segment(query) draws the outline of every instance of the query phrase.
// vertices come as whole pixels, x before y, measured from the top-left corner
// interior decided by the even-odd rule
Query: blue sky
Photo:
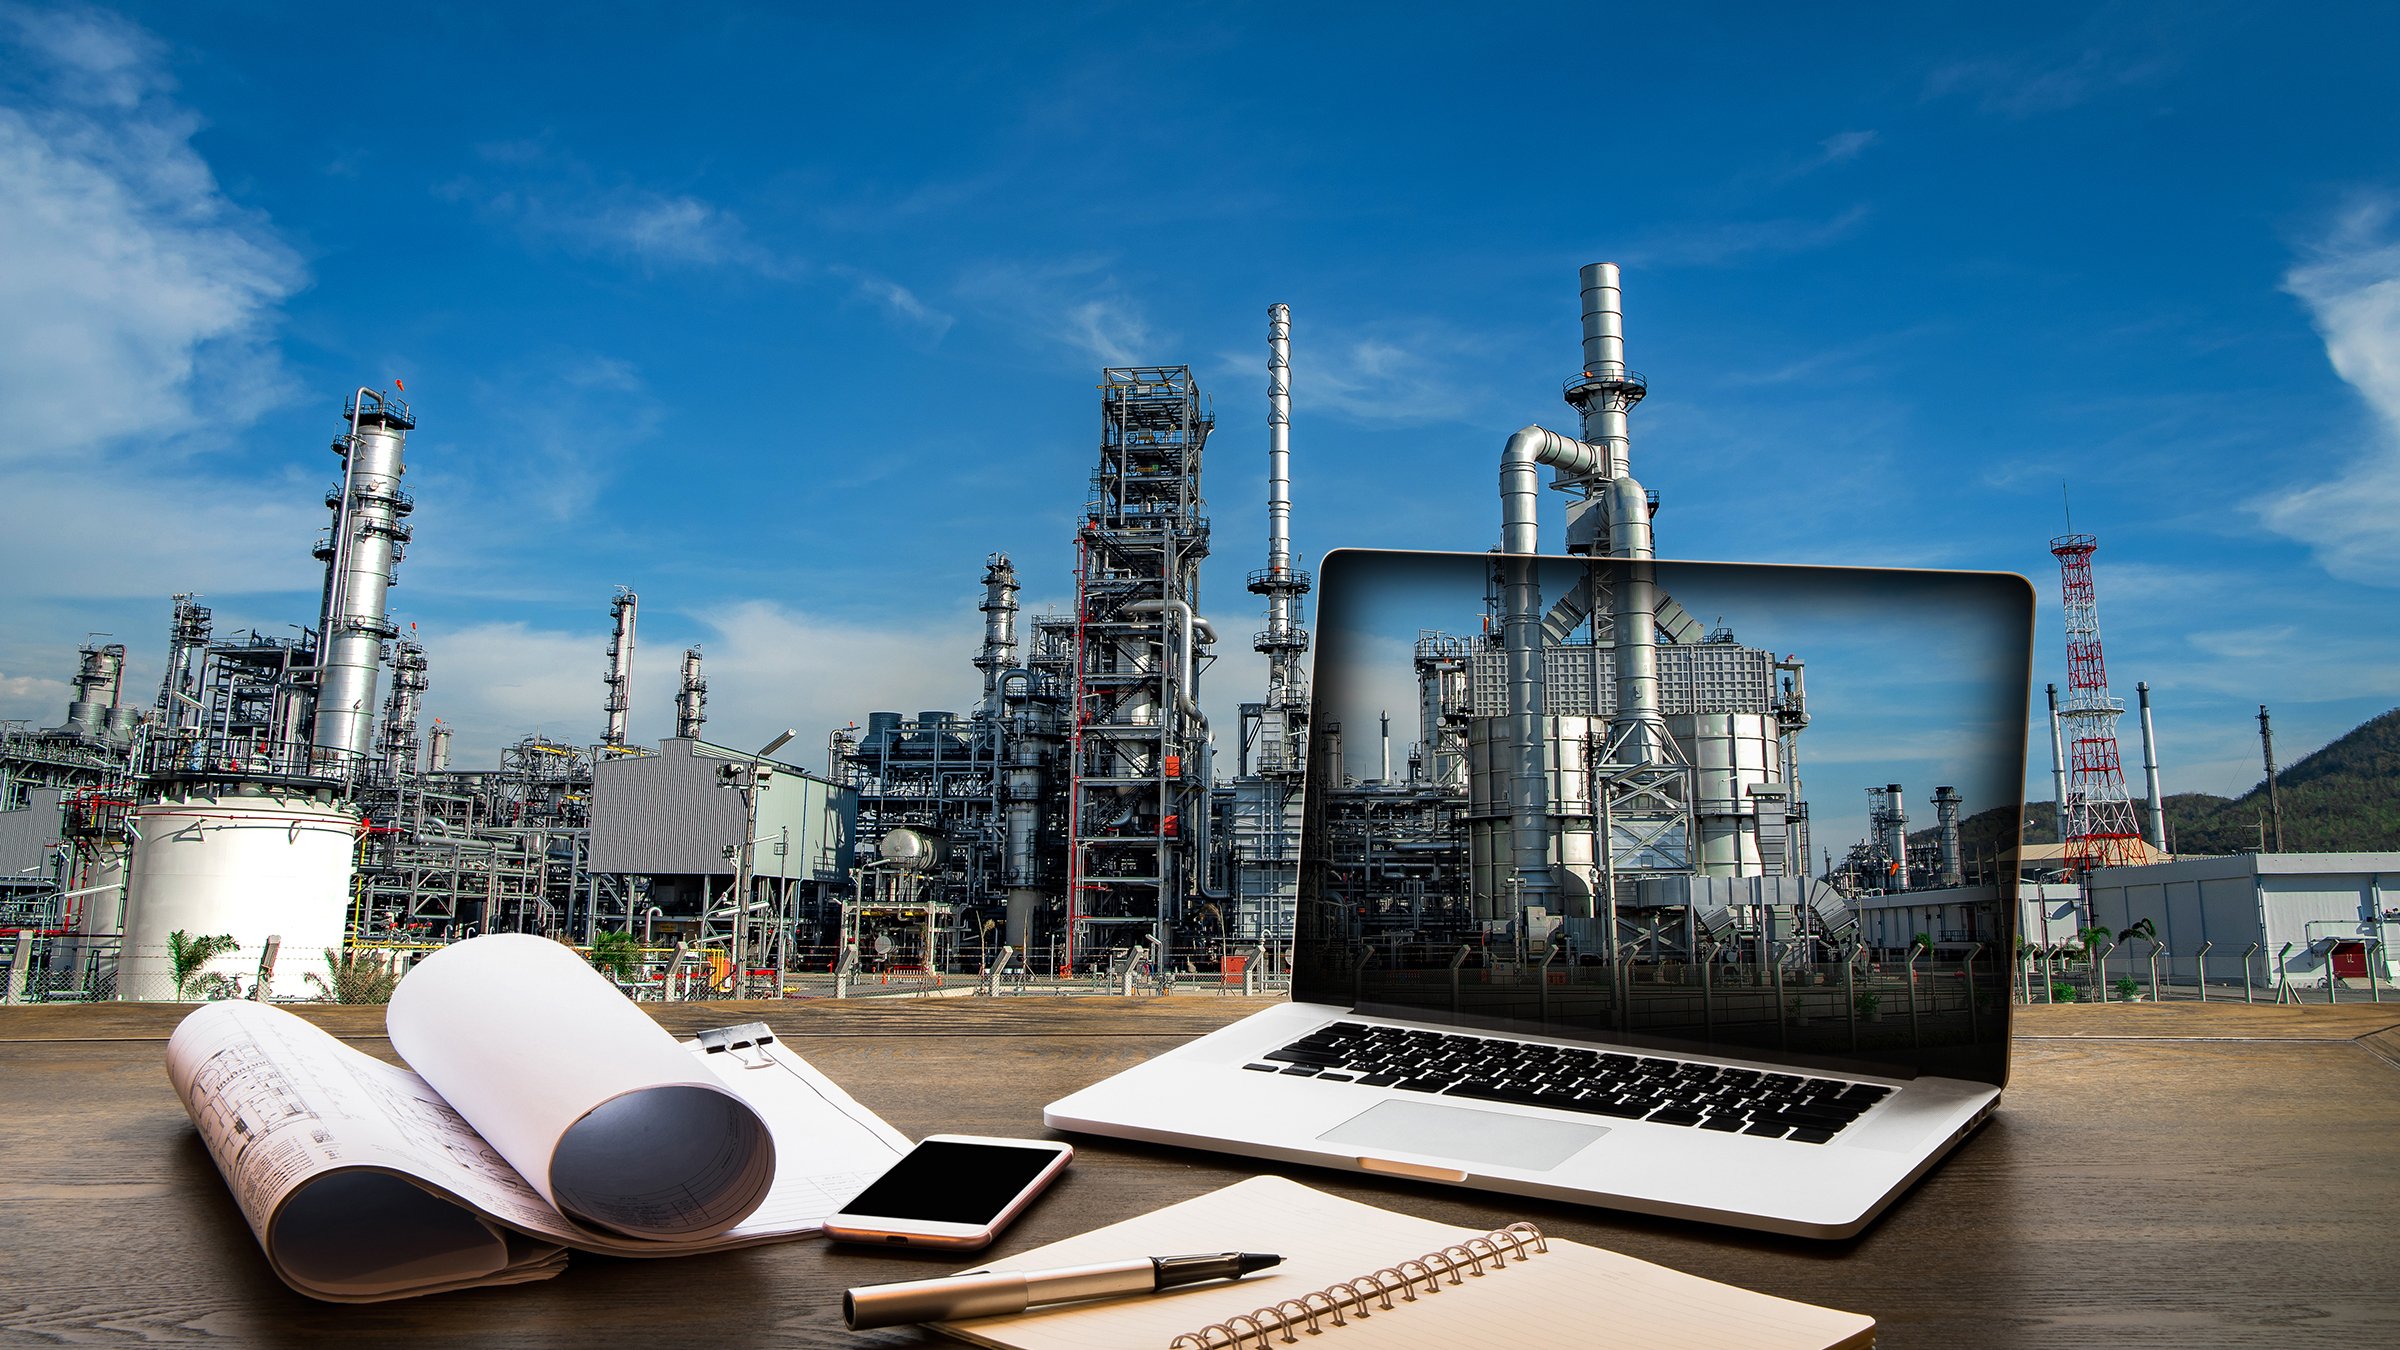
[[[310,557],[346,391],[403,378],[422,422],[409,447],[417,540],[392,602],[431,653],[430,712],[457,726],[462,764],[528,732],[596,740],[610,596],[621,583],[643,596],[633,736],[666,734],[680,649],[707,652],[713,736],[741,745],[798,725],[808,740],[871,710],[968,707],[983,556],[1010,552],[1034,608],[1071,598],[1071,530],[1094,456],[1101,365],[1190,362],[1220,419],[1205,475],[1216,535],[1202,606],[1232,636],[1262,614],[1240,579],[1264,561],[1265,308],[1293,306],[1295,543],[1484,549],[1497,540],[1500,443],[1527,421],[1573,430],[1556,388],[1579,360],[1576,267],[1605,258],[1624,265],[1629,357],[1654,390],[1632,419],[1634,472],[1664,498],[1656,535],[1665,556],[2014,569],[2042,588],[2041,678],[2064,679],[2051,538],[2071,483],[2075,527],[2099,534],[2100,611],[2118,694],[2152,683],[2170,790],[2238,791],[2257,780],[2256,704],[2272,704],[2286,762],[2400,700],[2400,145],[2386,69],[2400,22],[2386,6],[1861,7],[1803,21],[1787,7],[1203,6],[915,7],[890,20],[828,6],[430,6],[355,29],[293,5],[0,4],[0,717],[54,724],[87,632],[129,643],[134,692],[155,692],[171,591],[202,591],[223,628],[311,621],[320,577]],[[1206,679],[1219,724],[1264,678],[1238,640]]]

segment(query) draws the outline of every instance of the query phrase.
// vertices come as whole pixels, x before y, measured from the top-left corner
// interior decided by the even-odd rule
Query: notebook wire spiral
[[[1504,1269],[1512,1258],[1522,1261],[1549,1249],[1537,1225],[1519,1222],[1412,1259],[1180,1335],[1170,1343],[1170,1350],[1264,1350],[1274,1344],[1299,1344],[1299,1332],[1319,1336],[1326,1327],[1343,1327],[1354,1317],[1360,1320],[1442,1292],[1446,1286],[1462,1285],[1468,1276],[1483,1277],[1487,1263],[1494,1270]]]

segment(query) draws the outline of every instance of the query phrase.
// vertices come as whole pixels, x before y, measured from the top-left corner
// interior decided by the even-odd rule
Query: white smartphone
[[[954,1135],[930,1135],[823,1224],[826,1237],[849,1242],[972,1250],[988,1245],[1072,1160],[1075,1150],[1065,1142]]]

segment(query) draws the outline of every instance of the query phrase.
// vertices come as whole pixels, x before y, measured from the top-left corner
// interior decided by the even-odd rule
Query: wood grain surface
[[[1461,1225],[1530,1217],[1551,1231],[1722,1280],[1876,1316],[1885,1347],[2150,1346],[2387,1346],[2400,1344],[2400,1004],[2293,1008],[2234,1004],[2019,1009],[2013,1078],[1997,1117],[1859,1239],[1829,1244],[1296,1168],[1294,1175],[1323,1189]],[[546,1283],[358,1307],[317,1304],[272,1276],[165,1079],[162,1043],[185,1009],[165,1004],[0,1008],[0,1344],[659,1346],[689,1344],[872,1347],[950,1344],[909,1331],[852,1335],[839,1324],[838,1293],[847,1286],[945,1272],[961,1262],[849,1250],[813,1240],[700,1257],[645,1262],[575,1254],[565,1275]],[[652,1009],[675,1032],[757,1017],[903,1131],[1039,1135],[1042,1104],[1261,1006],[1255,999],[1184,997],[1160,1000],[1024,998],[683,1005]],[[1080,1138],[1078,1163],[995,1250],[1019,1250],[1212,1189],[1250,1173],[1242,1159]],[[294,1008],[313,1021],[387,1059],[379,1008]],[[1592,1291],[1594,1318],[1606,1317],[1606,1290]]]

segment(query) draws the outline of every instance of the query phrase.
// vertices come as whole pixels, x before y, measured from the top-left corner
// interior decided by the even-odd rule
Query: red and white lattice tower
[[[2124,865],[2142,860],[2141,831],[2122,770],[2116,724],[2124,709],[2122,702],[2109,696],[2090,560],[2097,546],[2093,535],[2069,533],[2052,539],[2051,550],[2061,563],[2069,679],[2067,699],[2058,712],[2070,757],[2064,814],[2065,861],[2080,879],[2093,868]]]

